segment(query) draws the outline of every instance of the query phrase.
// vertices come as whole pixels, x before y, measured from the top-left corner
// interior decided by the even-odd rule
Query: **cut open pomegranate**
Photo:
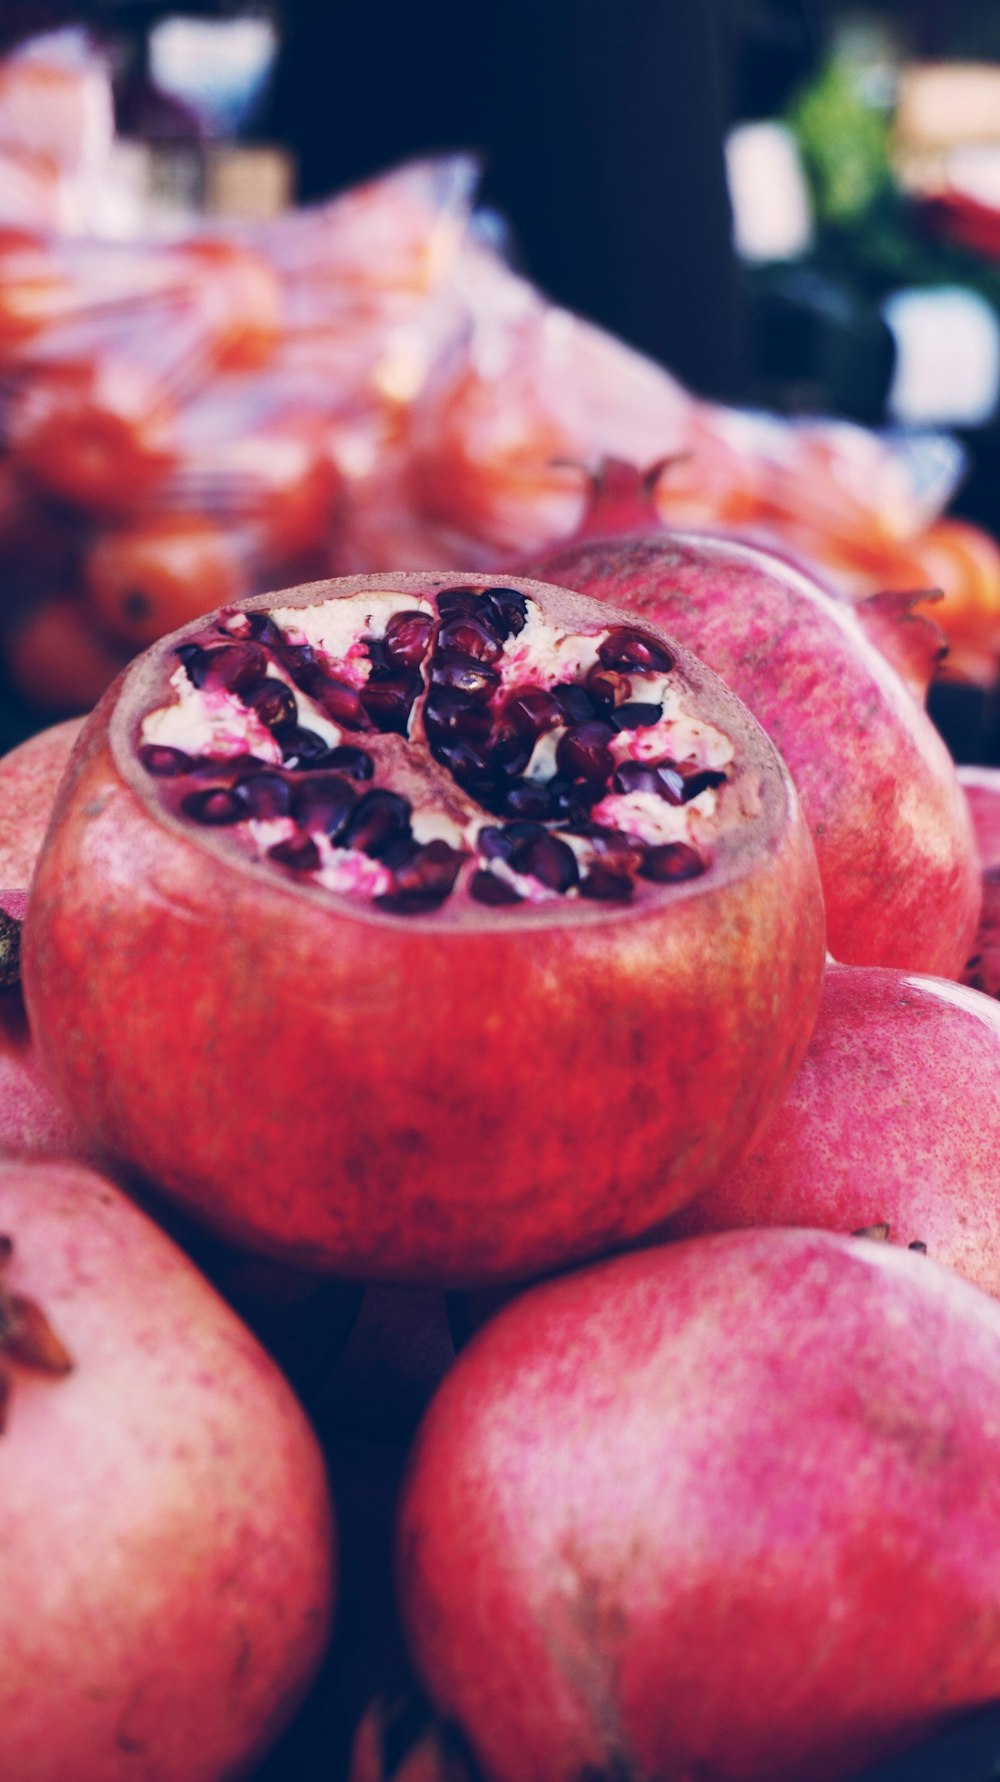
[[[513,1277],[625,1242],[649,1230],[739,1153],[780,1094],[815,1019],[824,943],[815,859],[784,767],[751,718],[713,675],[661,632],[559,589],[490,577],[395,575],[317,584],[225,608],[154,646],[97,708],[63,791],[25,926],[25,990],[42,1050],[83,1122],[229,1237],[347,1273],[453,1282]]]

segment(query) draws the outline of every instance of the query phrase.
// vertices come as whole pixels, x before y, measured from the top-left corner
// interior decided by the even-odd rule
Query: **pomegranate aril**
[[[233,789],[218,787],[190,793],[182,800],[182,811],[197,823],[210,826],[228,825],[245,819],[248,813],[245,802],[238,792]]]
[[[489,754],[493,769],[501,781],[520,777],[531,760],[535,744],[534,737],[520,734],[503,721],[494,730],[489,739]]]
[[[415,699],[422,688],[419,674],[411,673],[384,679],[371,679],[360,691],[360,702],[365,714],[372,724],[382,732],[406,735],[410,713]]]
[[[477,851],[486,859],[500,859],[507,862],[511,860],[514,849],[514,843],[507,830],[488,824],[480,830],[477,839]]]
[[[556,763],[560,773],[574,779],[603,784],[614,769],[614,762],[608,746],[615,733],[612,727],[604,721],[593,719],[581,723],[566,731],[559,740],[556,751]]]
[[[528,608],[526,597],[513,588],[495,587],[488,590],[483,601],[483,607],[489,615],[499,636],[503,639],[520,633],[527,622]]]
[[[265,647],[277,652],[284,652],[290,648],[283,634],[268,614],[264,612],[249,612],[232,617],[243,617],[252,637]]]
[[[430,615],[417,611],[404,611],[392,615],[386,627],[382,642],[386,656],[398,668],[418,668],[423,661],[433,634],[434,621]]]
[[[617,870],[606,862],[595,862],[580,883],[580,892],[583,897],[597,901],[626,901],[632,897],[634,888],[632,881],[626,872]]]
[[[366,752],[350,745],[340,745],[330,749],[325,765],[346,774],[351,778],[360,781],[368,780],[373,777],[374,769],[373,758]]]
[[[317,870],[321,864],[319,851],[314,841],[310,837],[300,839],[295,838],[276,844],[268,850],[269,858],[280,864],[287,866],[301,872],[311,872]]]
[[[479,870],[472,877],[469,883],[469,894],[475,900],[486,905],[508,905],[522,901],[520,894],[506,881],[488,870]]]
[[[575,781],[558,774],[548,781],[548,790],[555,816],[574,826],[588,821],[593,804],[603,795],[603,785],[596,782]]]
[[[545,820],[555,815],[547,786],[542,782],[521,779],[517,779],[499,789],[498,805],[502,813],[514,818]]]
[[[408,800],[388,789],[376,788],[361,796],[340,838],[340,845],[355,848],[374,858],[380,858],[383,852],[397,841],[409,835],[410,804]]]
[[[520,734],[530,738],[532,742],[542,733],[563,723],[564,713],[552,693],[540,688],[526,688],[517,692],[508,700],[503,709],[503,721]]]
[[[324,833],[333,839],[337,837],[356,805],[358,796],[347,780],[331,773],[305,779],[296,785],[291,796],[291,813],[302,828]]]
[[[417,912],[437,907],[450,895],[465,856],[439,838],[423,846],[412,844],[404,850],[400,848],[398,858],[394,849],[382,858],[393,872],[394,883],[393,890],[377,899],[379,906],[401,913]]]
[[[648,848],[638,870],[641,877],[657,882],[681,882],[699,876],[707,870],[707,863],[694,848],[682,842],[673,842]]]
[[[684,782],[679,770],[668,764],[657,766],[630,760],[619,764],[613,776],[612,785],[615,792],[624,795],[637,792],[654,794],[674,805],[682,804],[684,797]]]
[[[662,706],[651,702],[625,702],[614,710],[612,721],[618,730],[634,729],[651,727],[659,722],[663,715]]]
[[[551,690],[552,696],[556,702],[563,720],[573,724],[585,722],[598,716],[598,704],[585,687],[572,683],[558,683]]]
[[[326,767],[330,745],[319,734],[303,726],[295,724],[281,727],[273,733],[280,745],[285,766],[292,771],[304,771],[321,764]]]
[[[247,808],[246,814],[257,819],[266,820],[289,815],[292,807],[292,786],[278,771],[270,772],[265,770],[246,774],[237,780],[234,789],[243,800]]]
[[[481,591],[471,588],[451,588],[442,590],[437,597],[438,612],[442,620],[458,615],[475,617],[481,612],[483,604],[483,595]]]
[[[147,744],[140,747],[138,752],[140,761],[148,773],[157,777],[174,777],[191,771],[194,765],[194,759],[183,751],[163,745]]]
[[[491,760],[487,751],[460,737],[454,737],[433,744],[433,754],[449,771],[460,784],[467,787],[473,784],[480,786],[491,795],[496,791]]]
[[[316,695],[317,701],[326,715],[337,724],[357,729],[370,727],[361,700],[361,689],[340,681],[332,677],[324,677],[324,683]]]
[[[682,802],[689,802],[706,789],[715,789],[727,782],[727,774],[720,770],[704,769],[683,777]]]
[[[470,742],[485,742],[491,731],[491,714],[482,704],[462,693],[443,688],[431,688],[424,706],[424,725],[431,742],[451,740],[459,737]]]
[[[586,678],[586,689],[603,714],[624,703],[633,689],[633,685],[626,675],[617,673],[617,668],[604,668],[601,663],[596,663]]]
[[[631,628],[617,627],[609,633],[598,648],[598,660],[609,668],[667,673],[672,670],[674,663],[672,655],[659,641]]]
[[[515,847],[512,864],[517,872],[530,875],[550,889],[564,893],[579,882],[579,869],[575,854],[567,844],[548,831],[541,831],[538,836]]]
[[[472,659],[482,664],[492,664],[502,655],[502,642],[478,616],[455,615],[443,622],[438,637],[438,649],[445,652]]]
[[[274,678],[267,678],[241,692],[242,702],[255,712],[265,726],[272,730],[280,726],[294,723],[297,718],[297,705],[294,694],[285,683]]]
[[[479,701],[488,699],[499,684],[499,674],[487,665],[468,656],[455,654],[441,654],[434,657],[431,667],[431,679],[433,686],[460,693],[467,697]]]

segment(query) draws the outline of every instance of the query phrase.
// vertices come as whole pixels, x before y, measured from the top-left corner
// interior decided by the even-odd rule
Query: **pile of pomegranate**
[[[470,571],[363,574],[225,602],[154,644],[121,673],[89,716],[42,733],[0,761],[0,1509],[7,1538],[0,1640],[5,1782],[224,1782],[389,1782],[845,1782],[935,1739],[1000,1695],[1000,1006],[994,994],[1000,777],[954,766],[920,699],[940,638],[902,602],[854,612],[784,560],[721,538],[590,526],[526,575]]]

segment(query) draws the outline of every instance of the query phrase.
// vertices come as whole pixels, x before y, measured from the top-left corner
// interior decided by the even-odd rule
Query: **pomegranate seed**
[[[267,612],[254,612],[234,616],[244,617],[252,637],[265,647],[274,651],[290,649],[284,636]]]
[[[421,846],[412,844],[396,859],[394,851],[383,857],[393,870],[394,890],[377,899],[380,906],[400,913],[417,912],[438,907],[450,894],[465,856],[440,839]]]
[[[315,843],[310,837],[300,840],[294,839],[279,843],[268,850],[269,857],[278,863],[300,871],[308,872],[317,870],[320,865],[320,855]]]
[[[699,876],[707,870],[707,863],[693,847],[681,842],[675,842],[652,847],[647,850],[643,861],[638,870],[642,877],[658,882],[681,882]]]
[[[549,888],[564,893],[580,879],[576,856],[568,845],[547,831],[541,830],[536,837],[515,846],[512,864],[515,870],[533,876]]]
[[[442,624],[438,640],[438,648],[445,652],[472,659],[483,664],[492,664],[502,655],[502,643],[480,619],[462,615],[454,615]]]
[[[458,615],[476,617],[482,610],[483,596],[481,591],[471,588],[452,588],[441,590],[437,599],[438,611],[442,620]]]
[[[485,870],[480,870],[473,875],[469,885],[470,896],[478,902],[489,905],[508,905],[522,901],[520,895],[513,887],[493,873]]]
[[[436,742],[433,746],[434,757],[443,764],[457,781],[466,788],[479,781],[492,792],[493,786],[490,756],[486,751],[461,737],[457,737]]]
[[[656,640],[639,631],[624,627],[617,627],[611,631],[598,648],[598,659],[605,667],[646,671],[669,672],[674,666],[674,659],[667,649]]]
[[[371,679],[360,691],[360,702],[366,716],[382,732],[406,735],[410,713],[415,699],[422,688],[419,674],[411,673],[384,679]]]
[[[341,845],[358,849],[371,857],[379,858],[388,847],[409,834],[410,803],[407,799],[387,789],[376,788],[362,795],[355,807],[341,838]]]
[[[142,745],[138,751],[140,762],[150,774],[160,777],[173,777],[190,771],[194,765],[193,758],[181,751],[164,745]]]
[[[488,699],[499,684],[499,675],[494,669],[470,657],[453,654],[442,654],[434,658],[431,669],[431,681],[437,687],[461,693],[470,698],[479,701]]]
[[[689,802],[703,791],[710,788],[715,789],[727,782],[727,775],[719,770],[704,769],[683,778],[682,802]]]
[[[292,807],[292,789],[290,783],[277,771],[272,772],[264,771],[246,773],[237,781],[234,789],[244,801],[249,815],[258,819],[266,819],[288,816]]]
[[[581,895],[591,900],[608,901],[624,901],[632,898],[634,886],[627,873],[617,871],[611,866],[602,862],[595,862],[580,884]]]
[[[228,825],[244,819],[248,814],[245,802],[235,790],[217,787],[203,791],[190,793],[182,801],[182,810],[197,823],[210,826]]]
[[[303,828],[324,833],[334,839],[343,828],[357,802],[357,795],[347,780],[332,774],[322,774],[300,782],[295,787],[291,797],[291,811],[296,820]]]
[[[526,597],[515,589],[506,587],[496,587],[488,590],[482,603],[489,614],[500,637],[504,639],[512,635],[520,634],[527,622],[528,608]]]
[[[571,683],[561,683],[554,686],[551,691],[563,718],[573,724],[585,722],[598,716],[598,705],[584,687]]]
[[[553,817],[552,803],[547,786],[543,783],[524,779],[517,779],[501,789],[500,806],[503,814],[516,818],[544,820]]]
[[[638,761],[626,761],[619,764],[612,781],[614,791],[624,795],[635,792],[656,794],[675,806],[683,803],[684,781],[678,770],[669,764],[662,764],[656,767]]]
[[[542,733],[562,723],[564,715],[560,706],[551,693],[541,688],[527,688],[516,691],[503,707],[503,718],[518,733],[531,739],[532,743]]]
[[[427,652],[433,632],[434,621],[430,615],[417,611],[405,611],[394,614],[388,622],[382,642],[387,656],[395,667],[415,668],[420,666]]]
[[[621,673],[598,664],[589,671],[586,680],[586,687],[592,698],[603,712],[625,702],[631,693],[631,681]]]
[[[604,721],[594,719],[580,723],[565,732],[558,742],[556,753],[556,763],[560,772],[574,779],[603,783],[613,771],[614,763],[608,745],[614,734],[613,728]]]
[[[447,740],[458,738],[472,742],[484,742],[491,731],[491,714],[483,705],[464,694],[444,688],[431,688],[424,709],[424,724],[429,738]]]
[[[483,826],[477,838],[477,849],[486,860],[496,858],[509,862],[513,856],[514,844],[506,830],[493,826]]]
[[[242,702],[254,711],[267,728],[272,730],[281,725],[295,723],[298,709],[294,694],[283,682],[275,678],[267,678],[245,689],[241,694]]]
[[[350,728],[368,728],[368,722],[361,700],[361,690],[331,677],[326,679],[318,697],[318,702],[326,715],[338,724]]]
[[[284,765],[291,770],[303,771],[320,764],[326,766],[329,749],[325,740],[315,732],[296,724],[282,727],[274,733],[281,746]]]
[[[662,706],[649,702],[628,702],[618,707],[613,714],[613,721],[618,731],[650,727],[659,722],[663,715]]]

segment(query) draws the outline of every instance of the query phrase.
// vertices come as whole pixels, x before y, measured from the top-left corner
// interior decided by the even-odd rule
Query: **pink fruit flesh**
[[[1000,1306],[926,1257],[822,1232],[734,1232],[620,1258],[523,1295],[472,1341],[438,1392],[412,1453],[399,1524],[399,1585],[411,1651],[439,1712],[464,1732],[486,1782],[579,1782],[580,1777],[703,1777],[722,1782],[837,1782],[890,1753],[919,1743],[947,1718],[999,1694],[1000,1540]]]
[[[931,1257],[1000,1298],[1000,1205],[996,1192],[1000,1150],[1000,1007],[975,991],[947,981],[903,975],[883,968],[829,967],[820,1012],[806,1056],[775,1115],[741,1164],[676,1216],[669,1231],[682,1237],[748,1226],[815,1226],[845,1233],[885,1225],[889,1241],[904,1246],[920,1243]]]
[[[262,1350],[171,1243],[106,1181],[74,1165],[5,1164],[0,1169],[0,1231],[13,1245],[2,1286],[36,1304],[73,1363],[63,1376],[29,1367],[8,1347],[5,1360],[10,1390],[0,1448],[0,1510],[4,1531],[5,1577],[0,1616],[4,1782],[125,1782],[143,1770],[163,1782],[209,1782],[249,1771],[294,1709],[322,1653],[330,1616],[332,1565],[330,1511],[320,1450],[294,1398]]]
[[[868,637],[857,614],[775,556],[728,540],[678,534],[583,541],[547,557],[534,571],[635,612],[636,618],[662,625],[702,656],[744,700],[780,749],[792,773],[814,836],[824,889],[830,950],[843,963],[893,966],[948,977],[960,977],[976,931],[981,893],[968,811],[945,746],[902,679]]]
[[[34,885],[24,936],[26,998],[44,1061],[87,1130],[237,1242],[349,1275],[451,1284],[517,1277],[631,1240],[710,1180],[768,1115],[803,1050],[817,1007],[823,940],[815,859],[786,774],[758,728],[716,678],[664,635],[578,597],[530,582],[412,575],[319,584],[228,608],[151,649],[95,712],[66,783]]]

